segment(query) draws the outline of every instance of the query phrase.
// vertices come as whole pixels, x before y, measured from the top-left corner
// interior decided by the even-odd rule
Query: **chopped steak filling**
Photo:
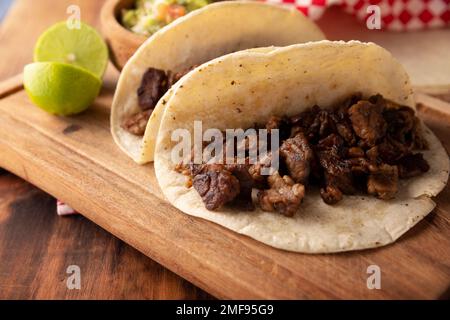
[[[387,125],[382,113],[383,107],[377,104],[373,104],[368,101],[361,100],[349,108],[348,112],[354,130],[356,134],[366,146],[374,146],[386,133]]]
[[[144,74],[140,86],[137,91],[138,100],[138,104],[142,111],[148,110],[154,108],[159,100],[165,93],[168,89],[168,76],[165,71],[153,68],[149,68]]]
[[[265,211],[271,211],[269,212],[277,211],[285,215],[290,217],[294,215],[302,201],[305,194],[305,189],[304,185],[294,182],[287,174],[282,177],[276,172],[268,177],[268,184],[270,188],[265,190],[259,191],[258,196],[258,200],[261,208]]]
[[[140,112],[126,116],[122,121],[121,127],[130,133],[137,136],[143,136],[145,131],[146,125],[154,108],[155,108],[158,102],[162,97],[170,88],[174,84],[179,80],[187,73],[195,67],[195,66],[181,72],[166,71],[154,68],[148,68],[142,78],[141,83],[137,91],[138,105],[141,110]]]
[[[379,166],[373,166],[370,171],[367,182],[367,192],[378,197],[378,198],[387,200],[393,198],[397,192],[398,176],[398,170],[397,166],[393,166],[386,164],[382,164]]]
[[[193,186],[201,196],[207,209],[214,210],[226,205],[236,206],[251,210],[256,204],[264,211],[278,212],[286,216],[293,216],[300,206],[305,194],[305,186],[316,186],[320,188],[320,195],[326,204],[336,204],[347,194],[369,194],[385,200],[394,198],[398,190],[398,180],[414,177],[428,171],[430,167],[422,154],[412,151],[428,149],[428,145],[423,135],[420,122],[411,108],[386,100],[379,94],[364,100],[357,94],[330,109],[325,109],[315,106],[291,117],[271,117],[265,125],[257,126],[268,130],[279,129],[280,135],[280,168],[267,176],[261,173],[262,168],[269,167],[273,150],[257,164],[228,164],[178,165],[176,170],[191,177]],[[253,189],[257,189],[256,197],[252,198]]]
[[[240,185],[239,181],[230,171],[226,169],[224,165],[216,164],[209,165],[204,165],[194,177],[193,180],[193,185],[202,198],[208,210],[214,210],[235,199],[240,191]]]
[[[294,136],[290,138],[285,140],[282,144],[280,148],[280,154],[286,165],[291,177],[295,182],[299,183],[306,184],[308,180],[310,171],[310,163],[314,156],[313,152],[304,134],[300,131]]]
[[[122,124],[122,128],[136,136],[143,136],[145,132],[146,126],[152,112],[152,110],[146,110],[135,114],[130,117],[125,119]]]

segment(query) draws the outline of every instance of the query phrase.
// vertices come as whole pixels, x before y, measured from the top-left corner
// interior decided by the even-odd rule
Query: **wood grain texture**
[[[74,217],[57,217],[55,210],[56,200],[27,182],[0,168],[0,299],[202,299],[212,299],[209,295],[150,259],[82,216]],[[0,99],[21,89],[21,76],[14,76],[21,72],[25,63],[31,62],[34,43],[41,31],[53,23],[66,18],[66,7],[70,4],[79,4],[82,10],[82,19],[92,24],[97,24],[99,11],[103,1],[87,0],[78,1],[50,0],[16,0],[8,15],[0,26],[0,79],[8,79],[0,84]],[[67,278],[66,267],[72,264],[80,265],[82,276],[82,290],[67,290],[65,283]],[[65,131],[68,135],[75,132],[77,128],[73,127]],[[7,156],[0,147],[0,159]]]
[[[23,74],[19,74],[6,80],[1,82],[0,85],[0,99],[19,91],[23,89]]]
[[[207,298],[208,296],[188,283],[143,255],[83,217],[57,218],[54,198],[12,176],[0,177],[0,254],[1,258],[0,269],[0,299],[93,299],[182,299]],[[78,265],[81,270],[81,290],[68,290],[66,284],[68,276],[66,270],[69,265]]]
[[[342,254],[318,255],[305,255],[274,249],[212,223],[183,214],[165,202],[157,185],[151,165],[137,166],[115,146],[109,132],[109,109],[113,87],[107,87],[92,108],[83,114],[72,118],[59,118],[48,115],[31,105],[23,91],[0,101],[0,146],[5,155],[0,158],[0,165],[22,177],[68,203],[93,221],[168,268],[216,296],[222,298],[421,298],[430,299],[446,296],[450,282],[450,257],[447,252],[450,245],[450,223],[448,217],[450,206],[450,187],[437,198],[438,208],[424,220],[393,245],[378,249]],[[444,142],[448,151],[450,146],[446,138],[450,133],[449,125],[438,116],[424,112],[425,120]],[[366,285],[367,267],[373,264],[380,266],[382,273],[382,290],[369,290]],[[67,135],[63,133],[68,126],[76,126],[80,129]]]

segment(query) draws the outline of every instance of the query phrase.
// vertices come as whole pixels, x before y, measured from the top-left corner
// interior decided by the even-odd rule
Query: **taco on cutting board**
[[[433,198],[446,186],[449,172],[449,158],[441,143],[416,115],[413,94],[408,76],[401,65],[384,49],[372,43],[320,41],[277,48],[273,47],[236,52],[205,63],[179,81],[166,105],[161,121],[155,154],[155,172],[164,195],[176,207],[187,214],[203,218],[277,248],[298,252],[317,253],[336,252],[377,247],[392,243],[434,209]],[[251,140],[246,136],[239,143],[232,134],[228,140],[228,130],[255,131],[259,140]],[[184,131],[193,147],[179,159],[181,137]],[[266,143],[266,153],[260,158],[252,150],[271,138],[279,144]],[[218,140],[223,149],[208,149],[211,143]],[[272,169],[263,174],[263,168]],[[196,132],[200,124],[202,132]]]

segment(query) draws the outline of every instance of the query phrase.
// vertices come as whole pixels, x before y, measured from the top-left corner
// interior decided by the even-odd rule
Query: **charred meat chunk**
[[[173,72],[169,70],[168,72],[167,70],[167,87],[169,88],[181,79],[185,74],[189,72],[189,70],[184,71],[180,72]]]
[[[325,186],[332,186],[339,189],[342,193],[347,194],[352,194],[356,193],[356,189],[354,183],[351,168],[346,162],[341,161],[336,164],[333,168],[337,174],[333,174],[326,171],[324,175],[325,179]]]
[[[398,169],[399,177],[403,179],[413,177],[421,174],[425,172],[429,171],[430,167],[426,160],[423,158],[423,154],[419,153],[415,153],[417,154],[412,154],[405,156],[401,158],[398,165]]]
[[[355,104],[351,107],[348,112],[350,116],[351,122],[354,130],[357,136],[361,138],[367,146],[374,146],[380,138],[384,137],[387,129],[387,125],[382,113],[383,109],[379,105],[375,105],[367,101],[362,100]]]
[[[402,157],[410,153],[410,147],[406,146],[403,144],[391,138],[387,137],[379,144],[371,148],[366,153],[369,159],[376,162],[384,162],[393,165],[397,163]]]
[[[332,185],[328,185],[323,188],[320,189],[320,194],[324,202],[331,205],[335,204],[341,200],[342,200],[343,196],[342,192],[336,186]]]
[[[293,126],[298,126],[307,129],[312,126],[313,122],[314,122],[316,117],[320,111],[320,107],[316,105],[311,108],[309,108],[297,115],[291,116],[289,119],[290,124]]]
[[[134,114],[123,119],[121,126],[124,129],[134,135],[140,136],[144,135],[146,124],[145,120],[148,120],[153,110],[156,106],[158,102],[171,86],[193,68],[190,68],[184,71],[175,73],[176,72],[162,70],[154,68],[148,68],[144,74],[137,92],[138,102],[141,112]]]
[[[355,193],[355,189],[353,185],[353,179],[351,169],[350,162],[342,158],[346,153],[343,140],[338,134],[332,134],[327,137],[319,141],[316,149],[319,162],[324,171],[325,185],[328,186],[332,186],[339,189],[342,193],[349,194]]]
[[[274,174],[268,177],[268,181],[270,189],[260,191],[258,194],[258,201],[262,210],[272,212],[278,212],[289,217],[293,216],[299,207],[305,194],[305,187],[301,184],[297,184],[288,176],[281,177],[277,171]]]
[[[344,141],[339,135],[335,134],[330,134],[330,135],[318,141],[316,149],[320,151],[331,151],[335,153],[338,157],[344,156],[346,152]]]
[[[327,136],[332,133],[336,132],[336,126],[333,118],[329,111],[325,110],[318,111],[318,113],[314,120],[314,121],[309,129],[309,133],[313,140],[319,139]]]
[[[392,166],[387,164],[383,164],[379,166],[372,169],[367,182],[367,189],[368,193],[377,196],[378,198],[386,200],[391,199],[395,196],[398,190],[398,171],[397,166]]]
[[[347,151],[347,156],[350,158],[360,158],[365,156],[365,153],[363,149],[359,147],[350,147]]]
[[[166,73],[166,71],[154,68],[149,68],[144,74],[140,86],[137,91],[139,105],[142,110],[153,109],[156,105],[161,97],[165,94],[170,87],[180,80],[183,76],[196,67],[197,66],[192,66],[192,67],[182,71],[178,72],[174,72],[169,70]]]
[[[288,169],[289,175],[295,182],[299,183],[306,184],[310,173],[310,163],[312,160],[314,155],[312,149],[311,149],[307,140],[303,133],[299,132],[293,137],[288,139],[283,142],[280,148],[280,155],[284,160]]]
[[[238,178],[240,192],[234,200],[234,204],[238,207],[247,210],[253,210],[254,206],[251,198],[252,190],[255,186],[255,181],[252,176],[249,172],[249,165],[245,164],[233,164],[229,165],[225,165],[226,169],[232,173],[234,177]]]
[[[199,65],[194,65],[189,68],[186,69],[179,72],[167,71],[167,76],[168,88],[169,88],[181,79],[181,78],[192,70],[196,68]]]
[[[361,173],[368,173],[372,165],[375,165],[369,161],[371,160],[369,160],[363,157],[358,157],[356,158],[347,159],[346,161],[350,166],[352,172]]]
[[[269,174],[270,168],[272,161],[273,155],[269,151],[269,153],[263,156],[261,156],[258,162],[249,166],[248,171],[252,178],[253,179],[255,188],[261,189],[265,188],[265,187],[267,183],[267,178]],[[263,169],[266,169],[267,172],[264,172]]]
[[[275,116],[271,116],[265,126],[269,133],[273,129],[277,129],[280,127],[282,120],[282,118]]]
[[[291,133],[291,137],[296,135],[299,132],[303,132],[310,143],[315,143],[319,140],[329,135],[338,131],[338,117],[332,112],[328,110],[323,110],[318,106],[314,106],[297,115],[290,118],[290,122],[292,126]],[[345,129],[343,127],[343,132]]]
[[[271,116],[265,126],[267,130],[268,134],[270,134],[273,129],[278,129],[279,131],[279,137],[280,141],[287,139],[290,135],[290,127],[287,121],[283,118],[275,116]]]
[[[149,119],[152,112],[152,110],[146,110],[140,112],[133,115],[128,118],[125,118],[121,125],[122,128],[127,131],[133,134],[134,135],[140,136],[144,135],[145,130]]]
[[[420,121],[419,118],[415,117],[414,122],[413,131],[412,129],[413,148],[421,150],[427,150],[429,147],[428,143],[424,136],[423,129]]]
[[[333,118],[335,119],[337,133],[345,140],[348,145],[354,145],[356,142],[356,137],[352,127],[352,124],[349,117],[348,111],[351,106],[357,103],[360,99],[360,95],[355,95],[344,101],[342,104],[340,104],[334,108]]]
[[[408,107],[401,107],[397,108],[386,109],[384,112],[384,117],[388,125],[388,132],[391,137],[400,142],[404,144],[412,145],[412,132],[414,125],[414,118],[415,120],[414,110]]]
[[[342,116],[347,114],[348,113],[348,109],[359,101],[362,100],[362,94],[360,93],[356,93],[354,94],[340,103],[334,108],[334,112],[342,118]]]
[[[356,138],[352,128],[351,121],[350,123],[349,119],[346,118],[336,123],[336,129],[338,134],[344,139],[347,144],[352,145],[356,143]]]
[[[205,165],[202,169],[200,173],[193,178],[193,185],[201,197],[205,205],[208,210],[215,210],[232,201],[233,201],[240,191],[239,180],[229,171],[222,165],[216,164],[211,165]]]
[[[144,73],[140,86],[137,91],[138,101],[139,107],[144,110],[154,109],[156,105],[159,100],[165,93],[168,89],[168,81],[167,76],[165,71],[158,69],[150,68]]]

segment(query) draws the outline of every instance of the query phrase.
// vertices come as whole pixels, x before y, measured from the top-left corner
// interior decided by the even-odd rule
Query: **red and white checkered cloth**
[[[59,200],[57,200],[57,213],[59,216],[63,216],[77,214],[77,212],[72,208],[63,202]]]
[[[362,21],[366,21],[367,18],[373,14],[372,11],[367,12],[367,8],[372,5],[376,5],[380,7],[381,23],[381,28],[386,30],[401,31],[406,31],[450,26],[450,0],[262,0],[266,2],[276,3],[294,7],[313,20],[318,20],[329,6],[340,6],[344,10]]]

